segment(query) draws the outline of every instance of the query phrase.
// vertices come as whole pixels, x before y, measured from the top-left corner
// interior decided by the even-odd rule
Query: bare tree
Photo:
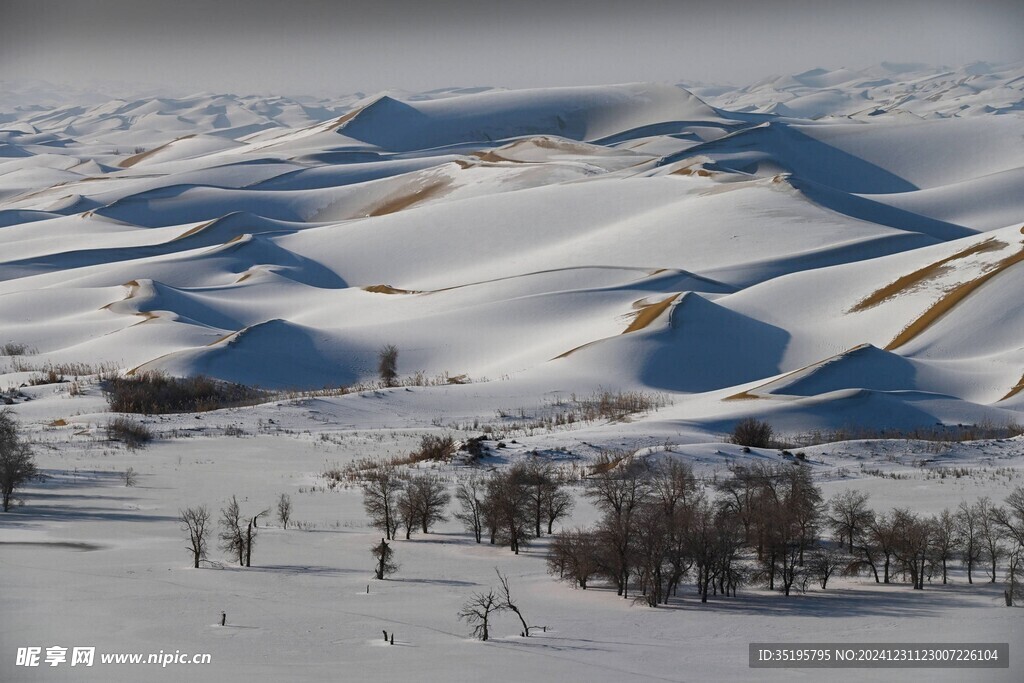
[[[629,579],[634,562],[632,541],[635,529],[635,513],[651,493],[648,478],[649,473],[645,462],[627,457],[620,460],[616,466],[596,473],[588,479],[585,494],[605,514],[597,530],[597,534],[609,575],[615,584],[619,596],[628,597]]]
[[[244,562],[246,547],[246,537],[242,525],[242,517],[239,505],[235,496],[232,497],[226,507],[221,509],[220,525],[222,530],[219,536],[221,549],[232,555],[237,555],[239,566],[244,566]]]
[[[364,509],[370,518],[372,526],[384,532],[387,540],[392,540],[398,527],[399,519],[397,504],[399,491],[403,488],[404,482],[392,466],[384,466],[374,469],[369,473],[363,486],[363,499]]]
[[[1007,506],[993,509],[992,513],[993,521],[1010,544],[1008,555],[1007,577],[1009,585],[1006,594],[1006,602],[1011,607],[1015,599],[1021,598],[1024,591],[1020,578],[1024,571],[1024,487],[1017,487],[1006,499]]]
[[[956,549],[959,544],[958,529],[955,515],[945,508],[941,513],[931,519],[933,533],[930,562],[941,567],[942,583],[947,585],[948,579],[948,563],[953,559]]]
[[[194,568],[199,568],[200,561],[206,558],[208,537],[210,532],[211,514],[207,506],[198,506],[179,510],[179,519],[182,530],[189,532],[189,550],[192,554],[194,562]]]
[[[982,547],[976,508],[965,501],[958,506],[956,517],[960,556],[966,569],[969,583],[973,585],[973,569],[975,564],[981,560]]]
[[[134,487],[137,483],[137,474],[133,467],[128,467],[124,472],[123,476],[125,483],[125,487]]]
[[[867,505],[869,495],[856,489],[852,489],[841,492],[829,500],[829,512],[827,521],[840,543],[845,543],[850,554],[854,553],[854,541],[866,527],[871,518],[871,512]]]
[[[675,459],[662,460],[650,470],[650,485],[652,493],[662,508],[666,517],[672,517],[680,507],[694,502],[694,497],[699,495],[696,478],[690,465]]]
[[[464,604],[462,609],[458,614],[459,620],[464,620],[473,628],[472,635],[483,641],[487,641],[489,637],[489,621],[491,614],[503,610],[500,600],[492,588],[485,593],[476,593]]]
[[[1006,499],[1007,507],[998,507],[992,509],[992,517],[997,527],[1001,529],[1005,538],[1010,541],[1013,546],[1024,548],[1024,487],[1017,487]]]
[[[500,608],[514,612],[519,619],[523,627],[522,636],[529,637],[529,630],[530,628],[516,603],[512,599],[509,586],[508,577],[504,575],[495,567],[501,587]]]
[[[586,590],[590,578],[598,574],[599,570],[597,539],[592,531],[584,529],[567,530],[556,534],[550,546],[547,560],[549,573],[558,574],[559,578],[573,582],[581,589]]]
[[[535,456],[521,467],[521,481],[526,493],[530,512],[531,524],[533,528],[533,536],[538,537],[542,535],[542,525],[545,491],[549,485],[551,473],[550,464]]]
[[[982,552],[989,565],[990,572],[990,583],[996,583],[998,562],[1004,555],[1005,551],[1002,541],[1002,535],[1001,530],[996,522],[994,514],[994,507],[988,497],[982,497],[975,503],[974,510],[978,526],[978,535],[981,542]]]
[[[890,584],[890,572],[896,539],[896,533],[894,517],[892,514],[879,514],[872,517],[865,530],[865,539],[862,545],[866,561],[872,568],[875,574],[876,584],[878,580],[877,564],[880,560],[883,564],[883,583]]]
[[[842,552],[841,548],[820,548],[810,553],[808,565],[810,572],[819,583],[822,589],[826,589],[829,580],[835,572],[840,571],[849,564],[849,557]]]
[[[279,520],[282,524],[285,530],[291,517],[292,507],[290,496],[288,494],[282,493],[277,502],[277,512]]]
[[[470,479],[460,482],[456,489],[456,499],[461,507],[454,514],[455,519],[463,523],[465,529],[473,533],[476,542],[481,543],[485,521],[483,507],[483,499],[485,495],[485,486],[483,480],[477,477],[471,477]]]
[[[925,567],[932,547],[934,535],[932,526],[928,519],[922,519],[916,514],[906,509],[893,509],[893,532],[894,538],[893,555],[909,573],[911,578],[914,589],[923,589],[925,574]]]
[[[250,519],[247,526],[247,530],[245,538],[245,566],[250,568],[252,550],[255,540],[256,535],[257,521],[259,517],[265,514],[269,514],[270,510],[265,509],[254,516]]]
[[[672,543],[672,531],[670,527],[673,521],[658,502],[652,499],[646,502],[637,509],[631,543],[631,568],[639,582],[642,600],[649,606],[656,607],[663,602],[667,581],[671,575],[668,559]]]
[[[554,523],[562,519],[567,519],[571,514],[575,505],[575,500],[572,494],[565,488],[564,484],[555,480],[544,492],[543,507],[547,524],[547,533],[552,535]]]
[[[384,580],[388,576],[398,571],[400,566],[394,562],[394,552],[383,537],[380,543],[371,547],[371,552],[376,560],[375,571],[375,577],[379,580]]]
[[[489,524],[494,524],[494,535],[503,543],[507,544],[515,554],[529,541],[532,519],[529,492],[525,477],[525,470],[521,465],[515,465],[506,471],[492,475],[487,481],[485,503],[484,501],[485,518]]]
[[[417,511],[413,493],[406,487],[405,487],[397,493],[396,507],[399,525],[405,530],[405,539],[410,540],[412,531],[417,526]]]
[[[717,541],[717,523],[720,517],[729,514],[724,508],[717,514],[712,506],[706,501],[701,501],[695,506],[692,522],[686,533],[687,552],[693,560],[697,573],[696,578],[697,588],[703,604],[707,602],[710,587],[717,574],[719,566],[719,545]]]
[[[2,409],[0,413],[0,495],[4,512],[8,512],[16,491],[38,475],[31,447],[20,436],[18,426],[10,409]]]
[[[398,377],[397,366],[398,349],[395,345],[389,344],[380,348],[378,352],[378,372],[381,379],[385,386],[390,387],[395,386]]]
[[[438,477],[431,475],[421,475],[412,478],[406,487],[411,498],[415,516],[422,532],[426,534],[435,523],[446,521],[445,511],[450,501],[450,496],[447,492],[443,481]]]

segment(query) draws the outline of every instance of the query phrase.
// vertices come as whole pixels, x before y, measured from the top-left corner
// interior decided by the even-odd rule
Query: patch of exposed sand
[[[1016,385],[1004,396],[999,401],[1003,401],[1013,397],[1019,393],[1024,389],[1024,374],[1022,376]]]
[[[1000,250],[1008,245],[994,238],[989,238],[957,253],[899,278],[893,282],[877,290],[851,308],[848,313],[861,312],[878,305],[927,281],[938,277],[952,269],[950,263],[976,254]]]
[[[682,293],[676,293],[659,302],[652,304],[634,304],[638,309],[634,319],[626,329],[621,334],[626,334],[644,329],[660,316]]]
[[[360,107],[343,115],[334,121],[328,128],[329,131],[337,131],[363,111],[364,108]]]
[[[167,242],[167,244],[173,243],[185,239],[206,229],[213,225],[221,219],[217,218],[206,222],[196,226]]]
[[[438,196],[450,184],[450,180],[436,180],[417,190],[397,195],[379,204],[368,212],[366,216],[373,217],[394,213],[408,208],[416,204]]]
[[[485,162],[540,163],[536,161],[530,161],[515,157],[516,153],[527,152],[532,148],[554,151],[576,156],[587,156],[606,155],[612,152],[607,149],[572,141],[540,136],[518,140],[506,145],[490,150],[477,152],[472,155]]]
[[[379,285],[366,286],[362,288],[364,291],[383,294],[419,294],[424,292],[421,290],[409,290],[396,288],[386,284]]]
[[[651,304],[643,304],[639,301],[634,302],[635,313],[633,313],[634,319],[631,323],[621,334],[626,334],[644,329],[657,319],[682,293],[676,293],[661,301]],[[605,340],[598,339],[573,348],[551,359],[555,360],[567,357],[579,350]]]
[[[188,134],[152,149],[129,157],[118,164],[123,168],[129,168],[133,166],[152,155],[166,148],[175,142],[188,139],[195,137],[195,134]]]
[[[788,380],[799,374],[814,368],[819,368],[868,348],[869,344],[861,344],[829,357],[820,361],[816,361],[785,374],[781,377],[736,394],[725,397],[723,401],[746,400],[752,400],[773,397],[769,390],[768,395],[756,393],[774,385],[785,386]]]
[[[992,269],[977,278],[963,283],[949,291],[918,318],[905,328],[886,346],[886,350],[893,350],[907,343],[922,333],[967,297],[990,280],[1012,266],[1024,261],[1024,249],[998,262]]]

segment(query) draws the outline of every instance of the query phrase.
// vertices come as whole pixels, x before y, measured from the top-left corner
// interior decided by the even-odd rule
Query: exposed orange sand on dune
[[[976,254],[1000,250],[1008,245],[994,238],[989,238],[970,247],[899,278],[893,282],[877,290],[851,308],[848,312],[852,313],[864,311],[909,290],[913,287],[947,272],[952,269],[949,263]]]
[[[203,223],[192,228],[171,240],[168,241],[167,244],[173,243],[185,239],[206,229],[221,219],[217,218]]]
[[[589,156],[608,151],[597,149],[589,145],[563,140],[559,140],[541,136],[522,139],[500,147],[490,150],[476,152],[471,155],[485,162],[536,163],[540,162],[526,161],[510,156],[519,151],[531,147],[581,156]]]
[[[364,110],[360,107],[343,115],[334,121],[327,129],[331,131],[336,131],[353,119],[356,116]]]
[[[901,332],[886,346],[886,350],[893,350],[909,342],[927,329],[967,297],[990,280],[1012,266],[1024,261],[1024,248],[1016,253],[1002,260],[986,273],[972,280],[963,283],[948,292]]]
[[[767,395],[754,393],[772,385],[779,384],[783,384],[795,375],[815,367],[822,367],[832,362],[848,356],[863,349],[868,348],[869,344],[861,344],[847,350],[829,357],[823,360],[814,362],[785,374],[781,377],[736,394],[725,397],[723,401],[746,400],[750,400],[767,398]]]
[[[365,291],[374,293],[389,294],[417,294],[424,293],[420,290],[409,290],[396,288],[386,284],[382,284],[380,285],[376,285],[366,286],[362,288]]]
[[[195,137],[195,134],[188,134],[152,149],[132,156],[120,162],[119,166],[123,168],[129,168],[133,166],[157,152],[166,148],[175,142]]]
[[[556,360],[568,357],[577,351],[587,347],[596,344],[604,339],[600,339],[589,342],[583,344],[579,346],[573,348],[556,356],[552,360]]]
[[[626,334],[641,330],[647,327],[657,319],[682,293],[676,293],[661,301],[651,304],[633,303],[638,312],[633,314],[635,317],[631,324],[620,334]],[[605,340],[599,339],[581,345],[560,354],[551,360],[555,360],[567,357],[581,349]]]
[[[1003,401],[1009,399],[1021,392],[1024,388],[1024,374],[1022,376],[1016,385],[1004,396],[998,400]]]
[[[113,305],[129,301],[136,297],[141,286],[137,280],[131,280],[121,286],[128,288],[128,292],[121,300],[104,305],[98,310],[112,310]],[[150,311],[140,311],[131,312],[132,315],[143,317],[143,320],[135,324],[140,324],[159,317],[158,315]]]
[[[634,319],[630,325],[624,330],[622,334],[626,334],[644,329],[660,316],[680,295],[680,293],[676,293],[659,302],[652,304],[640,305]]]
[[[445,188],[450,184],[448,180],[437,180],[415,191],[398,195],[380,204],[365,215],[372,217],[385,215],[397,212],[408,208],[415,204],[437,196]]]

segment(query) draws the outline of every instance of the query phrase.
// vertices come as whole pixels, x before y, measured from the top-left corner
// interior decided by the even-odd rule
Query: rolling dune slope
[[[648,84],[347,97],[314,105],[280,98],[204,96],[18,110],[0,132],[0,340],[39,349],[32,362],[104,362],[280,389],[309,389],[374,380],[377,348],[398,345],[401,373],[492,380],[487,399],[604,387],[665,391],[677,400],[656,419],[714,426],[742,414],[773,415],[791,425],[878,421],[900,425],[1015,419],[1022,405],[1024,314],[1019,294],[1024,284],[1024,121],[1019,114],[1019,75],[1011,68],[955,83],[940,73],[903,78],[891,64],[869,73],[814,71],[731,91],[708,91],[715,107],[681,87]],[[11,362],[0,357],[0,380],[23,381]]]

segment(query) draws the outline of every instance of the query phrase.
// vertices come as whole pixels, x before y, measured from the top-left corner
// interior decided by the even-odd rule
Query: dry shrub
[[[771,448],[774,430],[768,422],[746,417],[735,425],[730,440],[733,444],[757,448]]]
[[[109,379],[104,387],[110,409],[115,412],[151,414],[190,412],[200,412],[257,403],[266,397],[264,393],[255,388],[218,381],[202,376],[183,378],[171,377],[161,372],[147,371],[129,377]]]
[[[114,441],[120,441],[130,448],[134,449],[143,447],[153,439],[153,433],[148,427],[141,423],[126,417],[116,417],[109,421],[106,427],[108,438]]]
[[[593,465],[591,465],[591,475],[603,474],[612,470],[619,466],[620,463],[630,458],[632,454],[626,451],[613,450],[602,452],[598,454]]]

